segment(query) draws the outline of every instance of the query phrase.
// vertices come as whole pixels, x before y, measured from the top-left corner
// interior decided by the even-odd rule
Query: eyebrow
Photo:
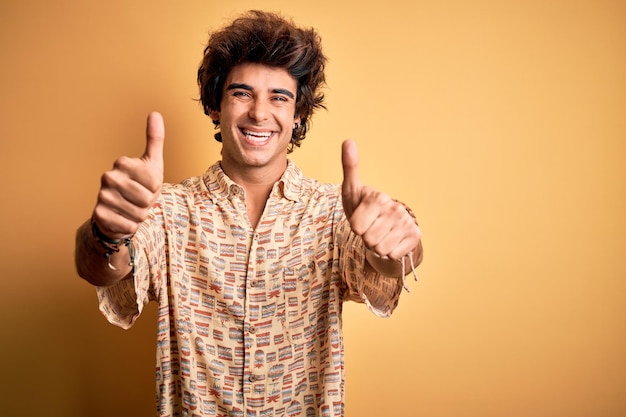
[[[226,90],[241,89],[249,91],[253,91],[253,89],[250,85],[243,83],[233,83],[229,85],[228,85],[226,89]],[[294,94],[290,91],[286,89],[278,88],[276,88],[271,90],[272,93],[277,94],[282,94],[287,96],[292,99],[296,98],[295,97]]]

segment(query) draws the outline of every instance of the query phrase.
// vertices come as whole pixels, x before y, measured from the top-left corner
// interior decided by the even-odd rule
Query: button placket
[[[256,276],[257,261],[259,257],[258,249],[260,245],[259,241],[260,235],[255,231],[249,235],[250,241],[247,270],[245,290],[245,315],[244,319],[245,339],[246,341],[244,345],[245,352],[244,377],[244,384],[255,384],[264,379],[264,375],[254,365],[253,357],[253,352],[257,343],[257,335],[258,329],[255,323],[258,318],[258,313],[251,313],[253,309],[251,305],[251,291],[255,291],[259,289],[260,283]],[[253,385],[248,385],[244,390],[244,403],[248,402],[248,396],[252,394],[252,389]]]

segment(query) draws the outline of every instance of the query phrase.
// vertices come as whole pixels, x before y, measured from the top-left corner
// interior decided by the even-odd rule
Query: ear
[[[215,110],[210,110],[209,113],[209,117],[215,122],[219,122],[220,116],[220,112]]]

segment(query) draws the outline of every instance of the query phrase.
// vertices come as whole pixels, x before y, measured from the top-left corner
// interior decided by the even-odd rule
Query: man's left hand
[[[384,193],[362,184],[358,175],[358,155],[356,145],[352,140],[346,140],[342,146],[343,183],[342,188],[343,207],[353,232],[362,237],[364,244],[380,258],[386,258],[397,261],[410,254],[422,256],[416,251],[420,250],[421,231],[415,220],[409,213],[403,204],[394,200]],[[418,262],[418,258],[413,258]]]

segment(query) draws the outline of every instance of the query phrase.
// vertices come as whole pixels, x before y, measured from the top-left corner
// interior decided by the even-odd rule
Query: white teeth
[[[244,130],[244,134],[249,137],[254,138],[267,138],[271,136],[271,132],[256,132],[248,131]]]
[[[262,143],[268,139],[272,134],[272,132],[256,132],[244,130],[242,128],[242,131],[248,140],[249,141],[255,143]]]

